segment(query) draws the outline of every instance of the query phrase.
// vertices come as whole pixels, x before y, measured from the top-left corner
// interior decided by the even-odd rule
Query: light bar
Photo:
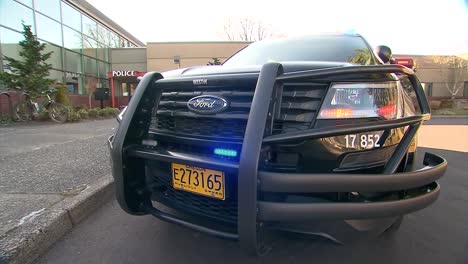
[[[222,156],[232,157],[236,157],[238,153],[237,152],[236,150],[227,149],[219,148],[215,148],[214,150],[214,154]]]

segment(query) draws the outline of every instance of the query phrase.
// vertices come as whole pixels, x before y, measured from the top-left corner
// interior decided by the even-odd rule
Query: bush
[[[430,106],[431,110],[438,110],[440,108],[441,102],[442,101],[438,101],[434,100],[432,101],[430,101]]]
[[[75,106],[74,109],[77,111],[81,110],[85,110],[88,111],[88,106],[84,104],[80,104],[82,105]]]
[[[81,119],[81,117],[79,113],[75,111],[70,111],[68,117],[68,121],[73,122],[80,121]]]
[[[98,116],[102,117],[106,117],[107,116],[107,112],[105,108],[103,109],[99,109],[98,112]]]
[[[82,110],[78,110],[77,113],[80,115],[81,119],[87,119],[89,118],[89,114],[87,110],[85,109],[80,109]]]
[[[455,104],[454,100],[450,99],[444,99],[442,100],[441,101],[440,108],[454,108]]]
[[[95,108],[91,109],[89,109],[88,112],[88,116],[91,117],[97,117],[99,112],[99,109]]]
[[[445,109],[441,109],[443,110],[438,110],[433,112],[433,114],[438,115],[453,115],[457,114],[453,111]]]
[[[49,111],[43,107],[42,107],[39,112],[38,115],[38,119],[41,121],[45,121],[50,119],[49,115]]]
[[[56,91],[55,96],[55,101],[64,105],[70,105],[70,101],[68,95],[68,91],[65,85],[61,84],[62,83],[57,83],[55,86]]]
[[[119,109],[115,108],[106,107],[104,110],[106,112],[106,116],[115,117],[117,116],[120,111]]]
[[[12,122],[13,121],[11,117],[7,114],[0,113],[0,124],[8,124]]]

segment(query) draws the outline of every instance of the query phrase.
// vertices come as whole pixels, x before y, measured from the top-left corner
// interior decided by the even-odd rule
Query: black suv
[[[384,53],[376,54],[360,35],[320,35],[307,37],[256,42],[232,56],[221,66],[194,67],[161,73],[153,72],[146,74],[139,84],[127,110],[119,116],[120,125],[109,141],[118,202],[126,212],[136,215],[151,214],[160,219],[222,238],[238,240],[245,249],[255,254],[264,252],[262,230],[277,229],[310,232],[320,231],[324,224],[344,223],[358,230],[369,230],[372,226],[384,230],[398,227],[403,215],[425,208],[437,199],[440,189],[436,180],[444,174],[448,163],[441,157],[426,152],[422,169],[408,163],[409,147],[422,123],[430,118],[430,110],[420,83],[412,70],[402,66],[384,64],[391,59]]]

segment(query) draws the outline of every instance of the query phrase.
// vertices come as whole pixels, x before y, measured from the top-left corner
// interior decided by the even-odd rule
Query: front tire
[[[68,117],[68,109],[63,105],[59,103],[51,103],[48,108],[49,115],[50,119],[58,123],[63,123],[67,121]]]

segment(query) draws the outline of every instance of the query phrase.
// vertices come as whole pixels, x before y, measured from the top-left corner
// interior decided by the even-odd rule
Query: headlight
[[[117,116],[116,118],[119,124],[121,122],[127,109],[127,105]]]
[[[380,117],[386,119],[393,119],[397,118],[398,108],[398,88],[400,84],[398,81],[390,81],[392,82],[368,83],[335,83],[330,87],[322,107],[318,116],[319,119],[332,119],[355,118]]]

